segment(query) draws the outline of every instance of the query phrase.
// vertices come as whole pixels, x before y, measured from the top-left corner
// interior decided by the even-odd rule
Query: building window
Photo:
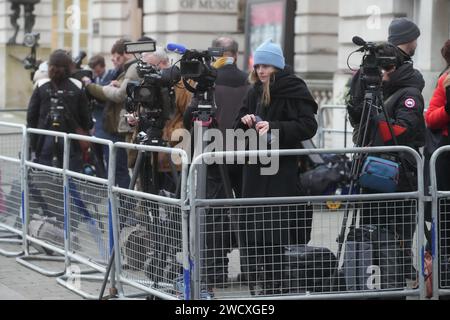
[[[52,41],[52,49],[60,48],[72,51],[74,56],[81,50],[87,51],[89,38],[89,0],[53,0],[53,26]]]

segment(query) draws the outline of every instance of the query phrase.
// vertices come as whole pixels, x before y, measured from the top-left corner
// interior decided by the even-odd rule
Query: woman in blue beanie
[[[301,149],[301,142],[311,138],[317,133],[317,123],[315,117],[318,107],[304,81],[288,71],[281,47],[269,40],[258,47],[254,54],[254,69],[250,76],[252,86],[247,95],[236,122],[235,129],[255,130],[258,137],[268,133],[279,142],[280,149]],[[282,250],[286,245],[307,244],[310,239],[312,212],[308,206],[303,204],[284,207],[277,206],[273,207],[247,208],[244,214],[240,214],[240,241],[242,248],[249,248],[241,251],[243,271],[251,282],[256,280],[256,274],[263,275],[265,294],[270,295],[279,293],[284,281],[281,266]],[[274,175],[261,175],[262,163],[244,165],[242,198],[277,197],[289,197],[302,195],[298,182],[298,157],[280,157],[278,172]],[[256,270],[257,266],[262,266],[265,271]],[[256,257],[265,257],[260,262]]]

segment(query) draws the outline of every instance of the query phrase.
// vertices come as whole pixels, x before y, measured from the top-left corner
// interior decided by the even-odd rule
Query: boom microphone
[[[185,46],[179,44],[173,43],[169,43],[167,46],[167,50],[180,54],[182,54],[186,53],[187,50]]]
[[[356,45],[361,46],[365,46],[367,44],[365,40],[362,39],[362,38],[358,36],[354,36],[352,39],[352,42]]]

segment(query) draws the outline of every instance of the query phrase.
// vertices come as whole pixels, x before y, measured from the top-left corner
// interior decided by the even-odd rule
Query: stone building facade
[[[414,59],[417,67],[422,71],[427,82],[425,93],[426,100],[430,97],[437,75],[443,67],[443,62],[440,56],[440,48],[449,35],[450,0],[297,0],[294,24],[294,65],[295,71],[307,81],[318,100],[323,103],[332,103],[333,95],[336,102],[340,102],[345,85],[351,74],[347,66],[347,55],[356,48],[350,41],[355,34],[371,41],[384,41],[387,37],[388,24],[395,17],[407,17],[417,22],[422,31],[418,50]],[[239,41],[241,50],[240,65],[243,61],[245,38],[243,23],[245,0],[55,0],[42,0],[35,7],[36,20],[34,31],[41,33],[41,49],[49,50],[64,47],[73,51],[84,50],[90,55],[100,53],[107,55],[114,41],[120,37],[136,39],[142,34],[153,37],[162,45],[171,42],[181,43],[191,48],[206,49],[214,37],[224,34],[232,35]],[[9,16],[11,12],[8,0],[0,0],[0,107],[19,107],[18,102],[6,97],[18,94],[9,92],[4,80],[8,78],[7,69],[9,53],[13,48],[5,46],[12,33]],[[361,57],[355,56],[349,62],[356,68]],[[24,35],[19,34],[18,41]]]

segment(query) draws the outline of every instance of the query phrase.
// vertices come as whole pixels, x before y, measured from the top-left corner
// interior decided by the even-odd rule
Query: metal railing
[[[114,182],[114,176],[102,178],[80,173],[70,170],[71,154],[72,147],[82,141],[90,144],[92,149],[95,144],[108,147],[112,156],[113,143],[111,141],[85,136],[69,134],[66,141],[67,149],[64,158],[64,170],[65,210],[65,266],[66,274],[57,279],[58,283],[87,299],[98,299],[98,293],[88,293],[81,287],[88,287],[81,281],[103,281],[110,256],[114,248],[112,222],[112,211],[110,199],[112,198],[111,189]],[[115,272],[113,269],[111,277],[111,286],[115,287]],[[83,271],[78,265],[74,265],[73,261],[91,268]]]
[[[1,152],[0,157],[0,243],[14,246],[23,244],[22,237],[23,232],[22,228],[23,216],[23,179],[24,143],[26,132],[25,126],[0,122],[0,148]],[[15,251],[11,251],[9,249],[0,249],[0,254],[10,257],[18,256],[22,254],[23,250]]]
[[[148,294],[167,299],[325,299],[416,296],[425,299],[424,251],[424,205],[432,200],[433,210],[433,276],[434,298],[450,293],[444,261],[448,228],[447,210],[450,192],[437,190],[436,161],[444,153],[450,151],[450,147],[445,147],[436,152],[431,160],[431,197],[425,197],[422,173],[424,163],[416,151],[406,147],[323,150],[291,150],[269,151],[274,156],[400,152],[411,154],[417,162],[418,191],[388,194],[362,194],[305,197],[240,199],[204,199],[195,192],[201,181],[197,176],[198,165],[205,159],[238,156],[257,156],[268,151],[209,153],[198,156],[191,166],[188,181],[187,154],[182,150],[117,143],[91,138],[0,123],[0,128],[14,128],[14,136],[7,130],[0,131],[0,145],[10,145],[0,149],[0,213],[0,232],[8,232],[0,242],[8,243],[12,236],[28,240],[12,239],[23,247],[23,252],[5,252],[10,255],[23,253],[18,262],[49,276],[63,276],[57,281],[72,290],[67,283],[73,279],[98,281],[105,275],[106,264],[113,248],[116,258],[110,280],[112,286],[118,286],[120,298],[127,298],[123,286],[130,286]],[[114,187],[116,153],[120,149],[176,155],[182,159],[180,196],[175,198],[166,194],[152,194]],[[79,140],[106,145],[111,149],[108,180],[77,173],[70,168],[71,145]],[[387,223],[388,229],[403,226],[402,232],[390,237],[390,233],[378,233],[384,237],[372,242],[372,247],[364,251],[364,241],[356,241],[365,223],[346,228],[347,242],[333,241],[345,221],[375,216],[380,212],[395,218]],[[63,145],[64,162],[61,168],[32,162],[28,153],[31,134],[59,138]],[[64,262],[61,271],[50,271],[37,264],[48,261]],[[356,261],[364,261],[372,272],[369,276],[357,273]],[[405,247],[414,251],[415,264],[400,253]],[[73,268],[76,264],[90,269],[74,275]],[[375,262],[367,261],[362,252],[372,252]],[[86,298],[95,298],[83,290],[73,290]],[[140,213],[143,220],[133,221],[135,213]],[[396,218],[401,214],[409,219],[405,222]],[[278,237],[287,237],[288,241],[272,241]],[[42,221],[54,227],[44,230]],[[414,280],[418,280],[418,287],[413,286]],[[38,247],[38,254],[30,251]],[[313,232],[309,242],[308,236],[308,232]],[[399,244],[398,235],[404,240]],[[385,256],[385,252],[395,253]]]
[[[343,149],[353,145],[352,140],[352,128],[348,120],[346,106],[342,105],[324,105],[319,108],[318,115],[318,123],[317,140],[317,144],[319,148],[324,148],[328,147],[335,148],[339,145],[342,145]],[[344,129],[334,127],[330,128],[327,124],[332,122],[332,120],[337,120],[333,117],[335,111],[339,111],[342,113],[341,117],[343,121],[344,125]],[[329,136],[330,143],[327,145],[327,137]],[[334,112],[331,116],[330,112]]]
[[[437,171],[438,167],[437,165],[440,159],[443,165],[449,165],[445,162],[449,155],[450,146],[445,146],[435,151],[432,156],[430,162],[430,176],[431,184],[430,191],[432,199],[432,219],[431,224],[432,244],[431,253],[432,257],[433,293],[433,299],[437,299],[442,295],[450,295],[450,206],[450,190],[439,190],[438,185],[439,179],[448,179],[447,176],[438,175]],[[425,249],[421,254],[425,255]]]
[[[23,204],[24,210],[23,223],[24,249],[24,255],[15,259],[21,264],[46,276],[60,276],[65,273],[65,269],[63,265],[61,270],[49,270],[47,265],[39,265],[39,262],[64,262],[65,249],[64,238],[65,198],[63,179],[64,170],[50,165],[42,165],[30,160],[31,156],[29,153],[31,143],[31,135],[45,139],[49,138],[59,142],[63,147],[62,153],[67,152],[66,145],[67,134],[63,133],[44,130],[32,129],[27,129],[27,133],[25,141],[24,162],[24,199]],[[32,248],[37,249],[37,252],[31,252]]]
[[[424,297],[423,287],[424,275],[419,273],[419,288],[411,286],[416,276],[411,260],[407,263],[400,252],[400,244],[396,236],[381,231],[381,227],[399,232],[403,243],[408,243],[407,249],[412,250],[414,229],[417,233],[415,252],[418,270],[423,269],[419,253],[424,239],[423,230],[424,191],[422,174],[423,164],[417,152],[407,147],[379,148],[324,150],[288,150],[274,151],[272,155],[281,157],[294,155],[404,152],[412,155],[417,162],[418,191],[392,194],[375,194],[308,197],[239,199],[201,199],[194,193],[199,179],[196,174],[197,166],[205,160],[215,158],[266,155],[267,151],[208,153],[198,156],[191,165],[189,182],[191,213],[190,225],[193,292],[193,299],[316,299],[419,296]],[[387,220],[381,224],[377,239],[370,242],[359,241],[366,245],[372,245],[372,249],[360,250],[356,256],[348,242],[341,251],[333,240],[334,235],[338,235],[339,225],[345,224],[346,211],[363,217],[363,221],[369,221],[382,212]],[[363,275],[345,276],[351,282],[362,283],[362,289],[339,281],[339,274],[346,273],[349,264],[358,264],[364,252],[374,251],[379,263],[368,263],[369,279],[374,281],[371,287],[364,288],[366,279]],[[241,269],[241,276],[228,282],[226,268],[227,260],[233,260]],[[338,214],[327,207],[329,201],[339,202],[346,209]],[[229,246],[233,233],[238,235],[240,244],[234,258],[230,252],[237,249]],[[302,250],[312,250],[310,259],[300,261]],[[307,233],[313,231],[311,246],[305,246],[309,241]],[[397,220],[396,213],[404,215],[405,221]],[[404,282],[410,277],[409,286]],[[304,251],[303,258],[309,256]],[[227,215],[229,220],[223,221]]]
[[[123,143],[115,143],[110,165],[114,177],[116,156],[119,149],[133,150],[145,154],[167,155],[172,159],[177,158],[180,162],[180,196],[161,194],[153,194],[116,187],[112,187],[112,195],[114,217],[113,222],[115,226],[114,240],[116,253],[115,258],[119,291],[124,296],[122,284],[126,284],[160,298],[167,299],[189,299],[190,292],[188,242],[188,219],[189,213],[186,207],[187,155],[183,150],[151,146],[135,145]]]

